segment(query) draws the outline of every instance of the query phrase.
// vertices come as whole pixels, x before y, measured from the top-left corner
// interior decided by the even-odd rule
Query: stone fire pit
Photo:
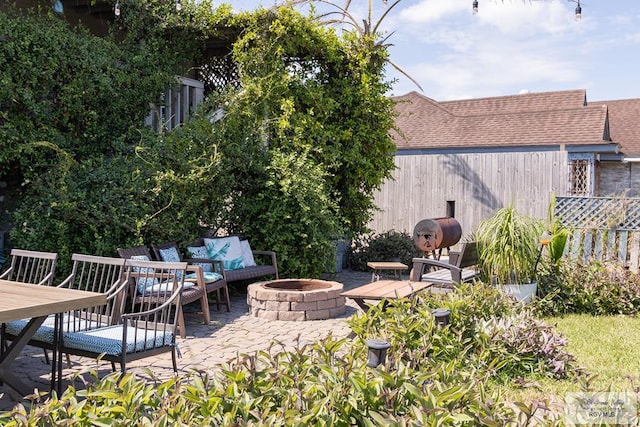
[[[308,320],[322,320],[345,314],[345,298],[339,295],[343,292],[343,285],[337,282],[314,279],[281,279],[255,283],[248,286],[247,302],[252,315],[271,320],[303,321]]]

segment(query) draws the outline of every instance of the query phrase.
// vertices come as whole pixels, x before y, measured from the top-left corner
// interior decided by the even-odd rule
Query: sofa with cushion
[[[199,238],[185,249],[192,261],[212,259],[222,261],[223,265],[224,276],[228,282],[255,279],[271,276],[278,280],[278,273],[276,253],[272,251],[256,250],[252,249],[248,241],[242,239],[238,236],[228,236],[224,237]]]

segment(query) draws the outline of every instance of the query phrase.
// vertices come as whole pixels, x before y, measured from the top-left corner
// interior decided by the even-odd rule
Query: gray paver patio
[[[177,339],[182,358],[178,360],[179,372],[186,373],[195,370],[214,370],[219,365],[234,358],[239,354],[251,353],[268,348],[274,340],[290,350],[300,345],[314,342],[331,334],[338,339],[350,335],[350,330],[346,323],[347,319],[359,310],[353,301],[347,300],[346,314],[331,319],[314,321],[273,321],[250,316],[245,295],[232,296],[232,307],[231,312],[211,310],[211,324],[205,325],[199,322],[200,316],[186,316],[187,326],[187,339]],[[49,390],[50,366],[45,363],[42,350],[28,346],[26,351],[18,358],[13,366],[18,375],[41,390]],[[150,369],[157,378],[164,379],[170,378],[173,374],[170,354],[165,354],[127,364],[128,370],[147,377],[145,370]],[[102,377],[112,371],[110,363],[93,361],[89,359],[71,356],[72,366],[68,367],[65,361],[63,375],[63,389],[71,383],[74,374],[94,367]],[[372,273],[344,270],[332,279],[344,284],[345,290],[368,283]],[[0,410],[10,409],[22,399],[4,384],[0,389]],[[82,384],[76,387],[83,388]]]

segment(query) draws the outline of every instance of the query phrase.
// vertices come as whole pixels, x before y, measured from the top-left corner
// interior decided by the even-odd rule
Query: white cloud
[[[526,2],[514,1],[508,2],[483,2],[482,7],[476,17],[483,24],[492,27],[506,35],[511,35],[521,37],[526,37],[544,34],[564,33],[575,29],[575,22],[574,13],[568,3],[556,1]]]
[[[405,68],[407,72],[423,86],[426,95],[439,100],[518,93],[522,89],[529,89],[533,84],[544,85],[570,85],[577,80],[583,79],[583,64],[579,54],[574,48],[574,42],[583,29],[576,24],[571,3],[557,1],[523,2],[519,0],[503,1],[480,0],[479,14],[472,16],[470,2],[424,0],[401,11],[398,15],[403,18],[393,23],[399,30],[390,41],[397,43],[397,49],[406,51],[395,56],[398,51],[391,49],[392,59]],[[394,73],[399,80],[394,89],[395,95],[417,89],[407,78]],[[405,43],[413,46],[410,58],[406,48],[402,47]]]
[[[434,0],[423,0],[418,3],[403,9],[399,14],[399,19],[406,22],[411,23],[426,24],[438,21],[445,17],[457,14],[465,9],[469,11],[471,10],[470,3],[450,1]]]
[[[635,43],[639,43],[640,41],[640,32],[634,32],[636,33],[627,34],[625,37],[626,41],[634,42]]]
[[[466,32],[457,32],[455,38],[450,35],[441,37],[439,42],[456,43],[443,48],[439,46],[426,46],[416,54],[421,59],[406,67],[406,71],[423,86],[426,95],[439,100],[454,99],[482,96],[494,96],[518,92],[522,89],[530,88],[534,84],[552,86],[570,85],[570,89],[577,88],[571,83],[584,79],[584,67],[579,54],[573,51],[571,44],[549,42],[553,36],[547,36],[514,41],[512,37],[486,27]],[[398,76],[400,80],[395,87],[394,93],[399,94],[416,89],[408,79]]]
[[[421,83],[425,89],[426,95],[439,100],[467,98],[481,96],[493,96],[511,93],[515,94],[521,89],[528,88],[532,83],[557,84],[566,84],[581,78],[581,68],[579,63],[569,60],[564,60],[558,53],[551,57],[546,52],[521,52],[503,45],[501,52],[485,49],[480,49],[464,57],[453,55],[412,66],[408,69],[409,74]],[[397,87],[399,94],[416,88],[409,88],[406,82]]]

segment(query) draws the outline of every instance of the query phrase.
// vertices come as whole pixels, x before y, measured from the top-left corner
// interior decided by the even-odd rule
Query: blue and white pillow
[[[146,288],[148,287],[157,285],[159,282],[157,278],[153,277],[144,278],[146,277],[140,277],[136,279],[137,289],[138,293],[144,293]],[[133,272],[145,274],[149,273],[150,274],[154,273],[154,270],[145,268],[133,267]],[[150,261],[146,255],[135,255],[130,257],[133,260],[146,261]]]
[[[189,246],[191,247],[187,247],[187,251],[190,255],[190,258],[205,259],[209,258],[206,246],[201,246],[193,247]],[[212,264],[208,263],[194,263],[194,265],[200,266],[204,272],[213,272],[213,268]]]
[[[239,238],[235,235],[230,237],[214,238],[205,238],[204,240],[208,255],[208,258],[222,261],[225,269],[231,270],[244,268],[244,261],[242,249]]]
[[[159,249],[160,258],[165,262],[180,262],[181,260],[179,253],[175,247],[172,247],[164,249]],[[176,271],[176,276],[177,280],[182,280],[182,271]]]
[[[137,290],[138,294],[154,292],[169,293],[173,292],[174,285],[172,281],[167,281],[161,282],[155,277],[141,277],[136,279]],[[133,271],[144,274],[152,274],[155,272],[153,268],[147,268],[133,267]],[[136,255],[131,257],[132,260],[149,261],[149,258],[145,255]],[[184,282],[183,289],[187,289],[195,286],[195,283]],[[178,271],[176,275],[182,274],[182,271]]]

